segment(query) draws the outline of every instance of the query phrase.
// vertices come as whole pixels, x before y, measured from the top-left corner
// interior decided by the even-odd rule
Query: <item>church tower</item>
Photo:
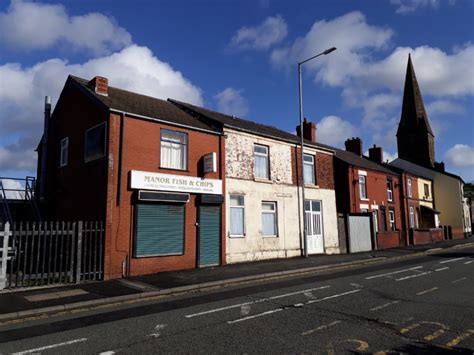
[[[404,159],[423,166],[433,168],[435,164],[434,137],[423,102],[420,89],[417,81],[410,54],[409,54],[404,90],[401,117],[396,134],[397,138],[398,154],[399,158]]]

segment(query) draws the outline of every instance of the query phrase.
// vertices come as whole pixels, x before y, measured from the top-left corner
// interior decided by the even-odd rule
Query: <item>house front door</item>
[[[324,243],[322,221],[322,206],[321,201],[315,200],[305,200],[305,213],[307,234],[307,238],[308,254],[319,254],[324,253]]]

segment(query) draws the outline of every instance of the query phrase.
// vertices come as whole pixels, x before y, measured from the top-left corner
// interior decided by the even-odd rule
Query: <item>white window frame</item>
[[[425,183],[424,184],[424,195],[426,199],[429,199],[430,197],[430,188],[429,184]],[[428,194],[427,195],[426,190],[428,190]]]
[[[395,211],[393,209],[389,209],[389,226],[391,231],[395,231],[396,230],[395,215]]]
[[[269,180],[270,178],[270,170],[269,151],[269,147],[265,145],[258,144],[254,144],[254,177],[258,179],[265,179]],[[264,157],[266,160],[266,176],[257,176],[256,171],[256,161],[255,157],[257,156]],[[266,153],[257,152],[256,149],[257,147],[266,149]]]
[[[84,160],[86,163],[92,161],[103,158],[107,153],[107,122],[103,122],[91,127],[85,131],[84,142]],[[104,147],[104,153],[103,155],[91,158],[90,157],[88,158],[86,154],[87,154],[87,138],[88,132],[99,127],[99,126],[104,125],[104,143],[103,141]]]
[[[262,205],[261,203],[262,208],[261,213],[262,211],[262,237],[278,237],[278,222],[277,207],[277,203],[273,201],[262,201]],[[273,218],[274,224],[274,228],[275,234],[268,235],[264,234],[263,229],[263,218],[264,214],[271,214],[275,217]],[[273,206],[273,210],[265,210],[263,209],[263,205],[269,205]]]
[[[244,195],[234,194],[230,194],[229,197],[229,236],[234,238],[245,237],[246,232],[245,217],[245,197]],[[242,217],[242,228],[243,234],[232,234],[231,221],[230,217],[231,215],[230,210],[233,209],[241,209],[243,210]],[[242,205],[232,206],[231,203],[231,198],[233,197],[237,197],[242,198]]]
[[[415,228],[415,220],[414,209],[411,205],[409,208],[409,216],[410,228]]]
[[[359,189],[360,199],[363,200],[368,200],[367,193],[367,189],[366,176],[361,174],[359,174]],[[362,190],[362,185],[365,188],[363,189]],[[361,180],[363,180],[363,183],[361,183]]]
[[[393,201],[393,181],[389,179],[387,179],[387,200],[389,201]]]
[[[412,198],[412,180],[411,178],[407,178],[407,185],[408,197]]]
[[[310,185],[315,185],[316,182],[315,177],[315,156],[310,154],[303,154],[303,175],[304,183]],[[305,166],[307,166],[311,168],[311,173],[312,171],[311,177],[311,181],[306,181],[305,178]],[[308,162],[304,159],[307,158],[311,158],[311,162]]]
[[[176,170],[187,171],[188,167],[188,134],[184,132],[176,131],[168,129],[162,128],[160,131],[160,168]],[[178,164],[181,167],[166,166],[163,160],[163,151],[169,147],[163,147],[163,142],[180,146],[184,146],[183,161]],[[168,140],[165,138],[163,138],[163,133],[168,132],[180,136],[184,137],[184,143],[173,141]]]
[[[66,137],[62,139],[61,138],[60,149],[60,167],[63,167],[68,165],[68,159],[69,139],[70,138]]]

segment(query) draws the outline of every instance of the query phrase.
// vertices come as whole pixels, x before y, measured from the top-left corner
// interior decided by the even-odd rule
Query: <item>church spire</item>
[[[398,127],[397,136],[398,153],[401,158],[412,161],[421,165],[433,167],[435,158],[434,155],[434,135],[429,123],[428,116],[425,109],[421,93],[410,55],[409,54],[404,89],[401,117]]]

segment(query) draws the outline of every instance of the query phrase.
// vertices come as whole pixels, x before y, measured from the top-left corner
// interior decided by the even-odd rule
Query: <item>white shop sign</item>
[[[150,172],[131,170],[131,189],[141,189],[162,191],[183,192],[210,194],[222,194],[222,181],[215,179],[203,179],[196,177],[183,176],[179,175],[163,174]]]

